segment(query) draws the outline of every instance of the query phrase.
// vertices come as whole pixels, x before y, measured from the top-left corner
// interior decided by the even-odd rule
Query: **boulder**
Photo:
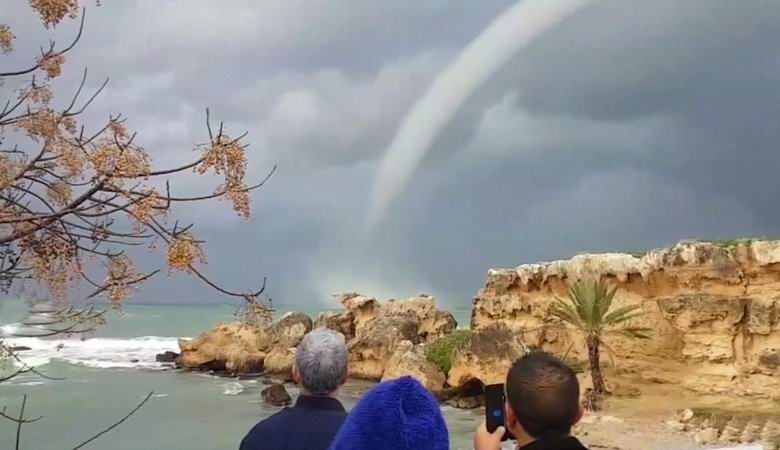
[[[350,376],[363,379],[380,380],[388,366],[388,361],[402,341],[409,341],[413,344],[419,343],[418,324],[413,317],[402,315],[381,315],[371,320],[361,327],[353,340],[349,342],[349,364]]]
[[[424,346],[416,345],[409,341],[403,341],[398,346],[388,362],[386,368],[382,377],[382,381],[398,378],[405,376],[411,376],[415,378],[427,389],[435,394],[441,392],[444,387],[446,379],[445,375],[441,372],[437,366],[426,359]]]
[[[256,373],[262,369],[266,354],[258,350],[259,342],[262,338],[262,333],[251,327],[245,326],[238,322],[229,323],[216,325],[210,332],[202,334],[190,340],[179,340],[180,353],[175,361],[179,366],[190,369],[209,370],[225,370],[231,373]]]
[[[263,401],[270,405],[279,407],[291,404],[292,400],[285,388],[283,384],[273,384],[262,390],[261,395]]]
[[[176,359],[179,355],[178,353],[171,351],[167,351],[163,353],[161,353],[156,355],[156,359],[155,357],[156,362],[167,363],[172,363],[176,361]]]
[[[453,354],[452,366],[448,375],[448,382],[450,386],[461,386],[473,380],[477,380],[484,385],[504,382],[508,371],[514,361],[527,353],[528,349],[515,333],[501,323],[498,323],[472,332],[467,339],[455,347]]]
[[[264,341],[260,343],[260,348],[264,350],[280,347],[288,348],[297,346],[305,335],[312,330],[313,323],[309,316],[303,313],[297,312],[289,312],[276,322],[269,327],[264,332]]]

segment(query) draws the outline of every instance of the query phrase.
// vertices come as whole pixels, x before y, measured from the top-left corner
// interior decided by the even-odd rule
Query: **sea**
[[[264,386],[261,378],[226,378],[203,373],[169,369],[155,362],[155,355],[168,350],[178,351],[177,339],[194,336],[209,329],[216,323],[235,319],[236,305],[155,304],[151,305],[125,304],[120,311],[108,311],[107,322],[88,337],[52,338],[9,338],[7,344],[31,348],[19,353],[25,362],[53,380],[30,372],[0,384],[0,412],[5,406],[6,414],[17,415],[26,394],[25,417],[41,419],[21,427],[21,450],[65,450],[73,448],[123,417],[152,391],[152,398],[125,422],[83,448],[95,450],[176,449],[200,450],[237,449],[242,438],[255,423],[280,409],[262,403],[260,393]],[[481,410],[467,411],[441,406],[449,429],[452,449],[471,449],[473,433],[482,416]],[[26,303],[14,300],[0,300],[0,327],[24,319],[26,315]],[[351,379],[340,391],[339,398],[349,410],[373,383]],[[16,425],[0,417],[0,449],[14,449],[17,430]],[[452,311],[460,325],[468,327],[470,311],[465,309]],[[294,399],[298,394],[297,388],[291,384],[286,387]],[[320,311],[304,311],[315,319]]]

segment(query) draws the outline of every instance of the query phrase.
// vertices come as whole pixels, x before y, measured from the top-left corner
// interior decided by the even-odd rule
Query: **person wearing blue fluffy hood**
[[[350,413],[337,435],[329,450],[449,450],[448,431],[438,403],[434,397],[414,378],[406,376],[379,384],[366,393],[359,401]]]

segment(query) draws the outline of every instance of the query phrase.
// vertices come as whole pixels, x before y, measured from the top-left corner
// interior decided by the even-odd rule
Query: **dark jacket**
[[[355,406],[333,442],[330,450],[449,450],[448,431],[437,400],[415,379],[407,376],[378,384],[366,393]]]
[[[565,437],[561,438],[557,438],[539,439],[525,446],[517,448],[519,450],[587,450],[587,448],[580,443],[575,437]]]
[[[345,409],[339,401],[330,397],[305,396],[301,395],[293,407],[288,407],[256,424],[242,441],[239,450],[326,450],[329,446],[347,416]]]

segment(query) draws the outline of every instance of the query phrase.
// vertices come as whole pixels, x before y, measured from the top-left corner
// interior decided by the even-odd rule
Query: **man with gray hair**
[[[294,380],[300,387],[300,394],[294,406],[285,408],[255,425],[241,442],[240,450],[326,450],[339,430],[347,414],[342,404],[334,396],[339,387],[346,382],[348,353],[344,338],[340,333],[324,328],[314,330],[305,336],[297,348],[292,374]]]

